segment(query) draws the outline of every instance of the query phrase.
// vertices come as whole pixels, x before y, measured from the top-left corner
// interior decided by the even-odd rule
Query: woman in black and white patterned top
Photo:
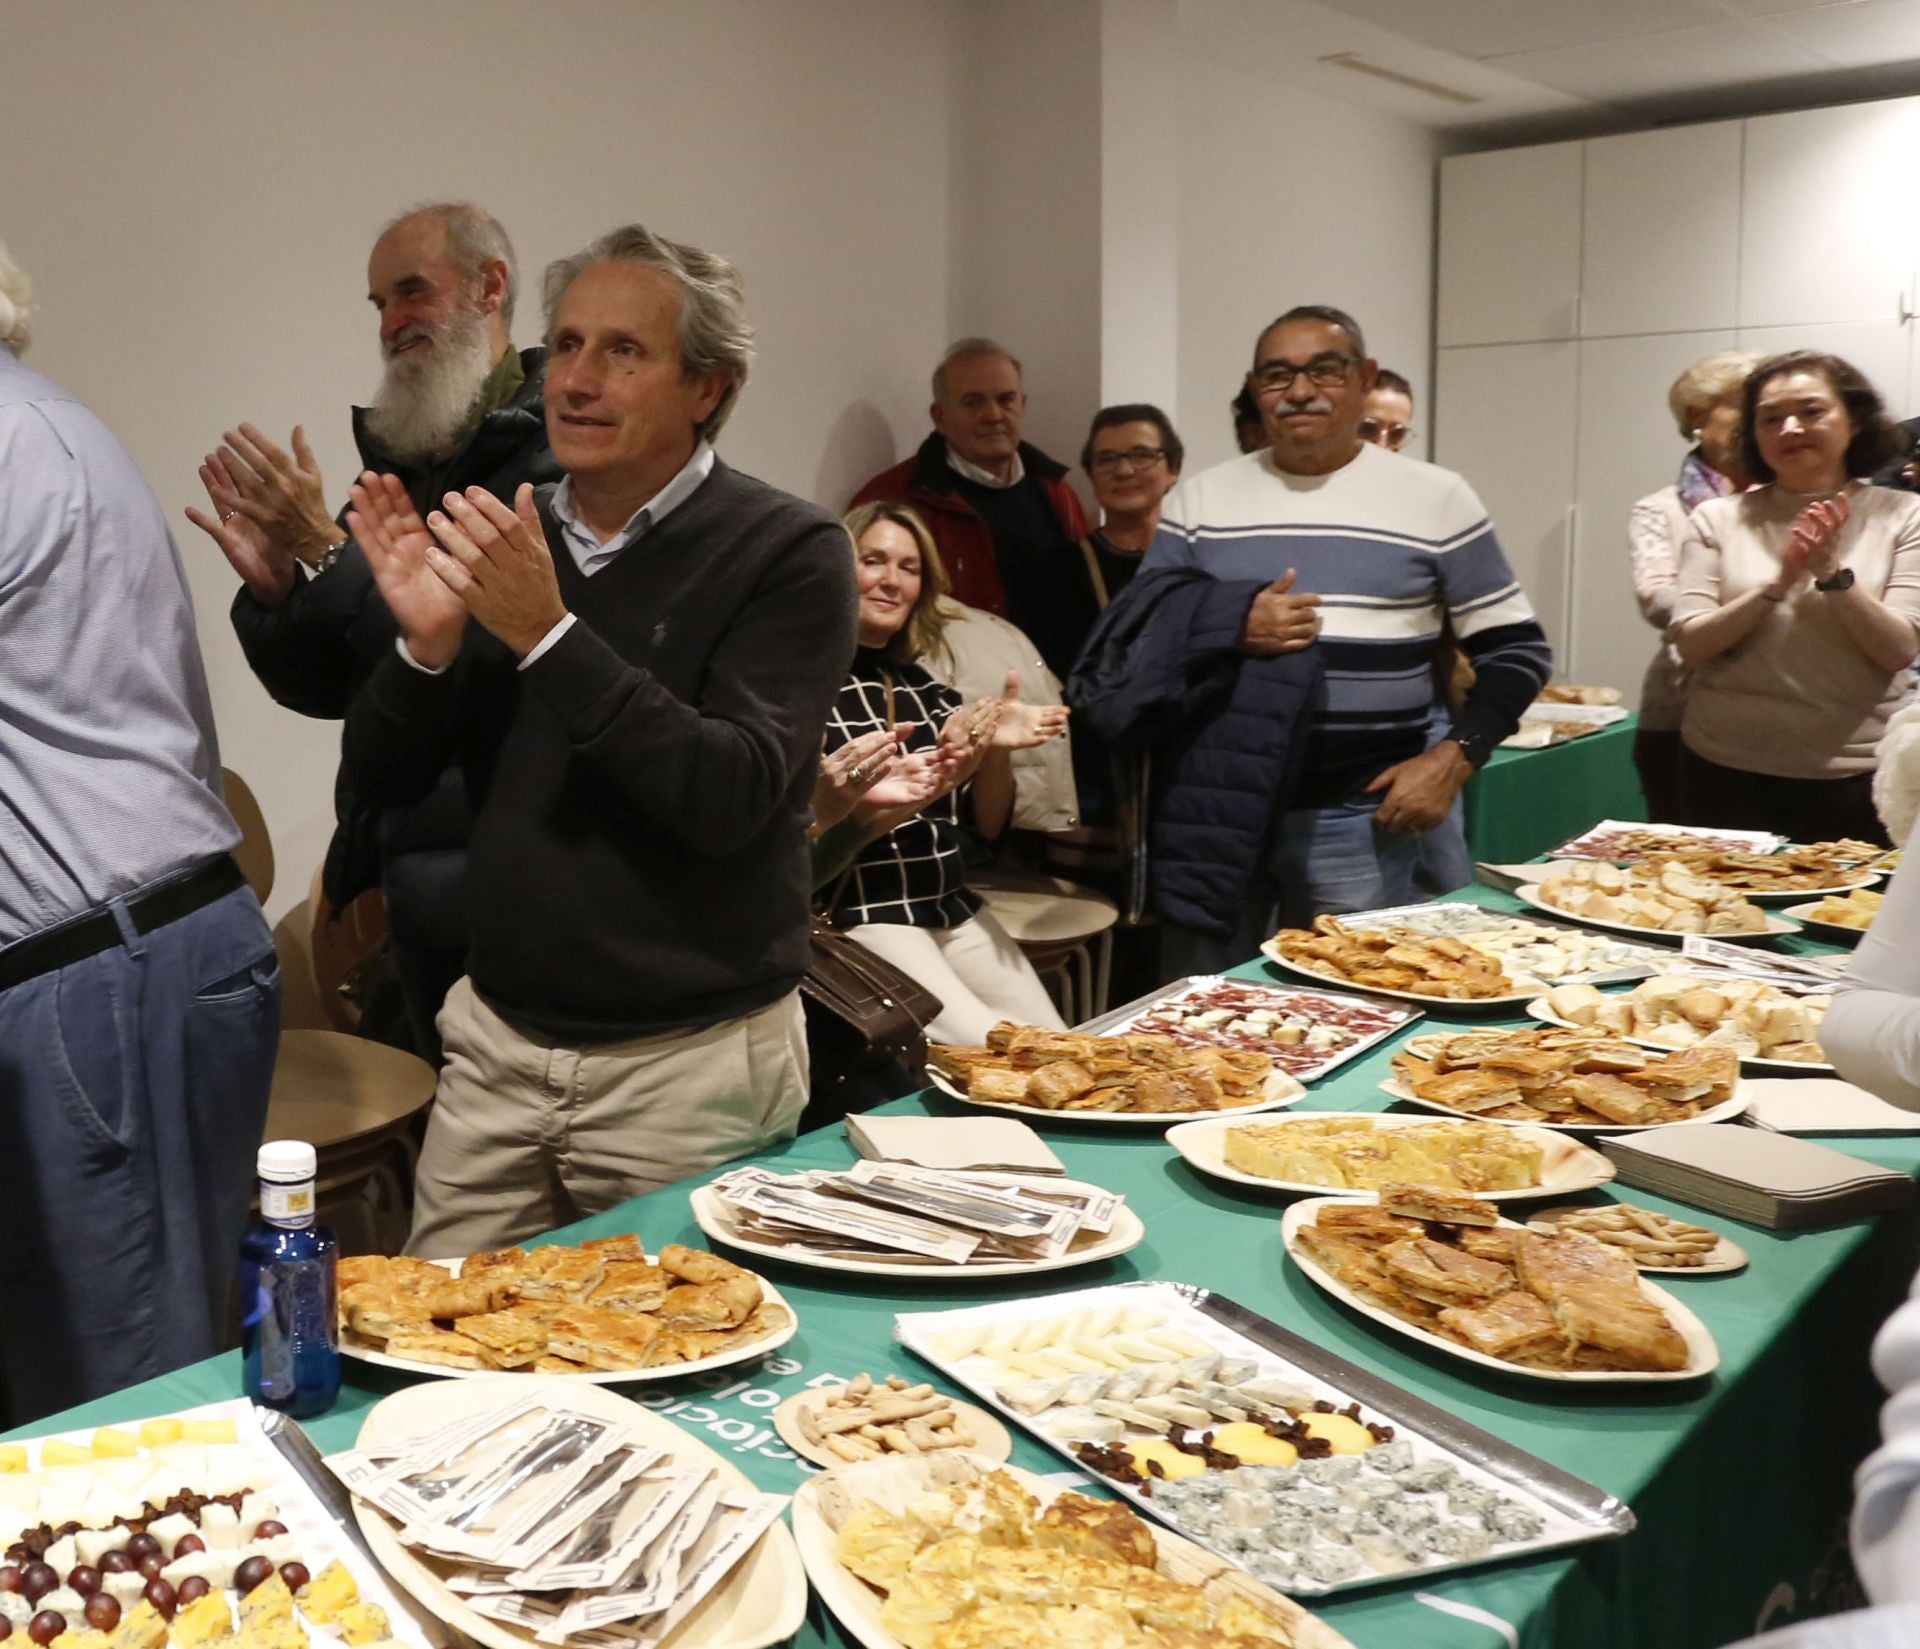
[[[1015,943],[966,887],[962,847],[963,818],[987,838],[1005,829],[1014,793],[1008,751],[1043,743],[1065,731],[1066,710],[1020,703],[1017,673],[1009,675],[1005,696],[969,704],[916,663],[937,639],[941,621],[935,604],[947,585],[930,533],[912,509],[883,503],[863,506],[845,519],[854,544],[860,600],[858,653],[828,721],[826,772],[836,774],[835,752],[857,741],[880,744],[894,759],[864,757],[842,774],[852,816],[836,833],[855,832],[865,840],[845,870],[827,884],[824,896],[830,918],[854,939],[902,968],[941,1000],[944,1009],[927,1032],[932,1041],[978,1043],[1000,1018],[1059,1028],[1058,1011]],[[842,810],[818,793],[815,808],[823,817]],[[869,783],[868,764],[884,768],[884,777]]]

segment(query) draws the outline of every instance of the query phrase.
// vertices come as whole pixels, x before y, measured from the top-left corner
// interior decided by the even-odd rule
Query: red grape
[[[243,1598],[275,1573],[273,1562],[263,1555],[256,1555],[241,1562],[234,1572],[232,1585]]]
[[[0,1613],[0,1642],[4,1642],[12,1635],[12,1623],[9,1617]]]
[[[49,1564],[37,1562],[27,1566],[22,1575],[20,1590],[29,1603],[37,1604],[42,1597],[57,1588],[60,1580],[56,1572]]]
[[[206,1577],[199,1575],[191,1575],[181,1581],[177,1589],[179,1605],[183,1607],[198,1601],[209,1593],[211,1585]]]
[[[312,1577],[307,1565],[297,1561],[289,1561],[281,1566],[279,1571],[282,1579],[290,1591],[297,1593],[309,1584]]]
[[[112,1631],[119,1623],[122,1611],[118,1600],[108,1593],[101,1591],[89,1596],[85,1608],[85,1618],[89,1626],[103,1632]]]
[[[167,1560],[162,1553],[156,1552],[144,1555],[138,1559],[137,1566],[139,1572],[151,1580],[159,1577],[162,1571],[167,1565]]]
[[[0,1567],[0,1592],[19,1594],[22,1588],[22,1567],[11,1563]]]
[[[136,1561],[148,1555],[156,1555],[161,1553],[163,1549],[158,1538],[148,1533],[139,1533],[130,1538],[126,1546],[127,1553]]]
[[[254,1539],[263,1540],[285,1535],[288,1531],[284,1523],[274,1519],[269,1519],[261,1522],[254,1531]]]
[[[29,1637],[37,1644],[44,1646],[49,1645],[67,1629],[66,1617],[55,1611],[48,1610],[34,1614],[27,1627]]]
[[[103,1574],[131,1572],[135,1566],[134,1560],[124,1548],[116,1548],[103,1554],[98,1565]]]
[[[182,1536],[176,1543],[173,1550],[173,1555],[176,1560],[191,1553],[204,1553],[207,1548],[204,1540],[199,1534],[189,1533]]]
[[[150,1579],[143,1593],[144,1599],[166,1619],[172,1620],[177,1607],[177,1594],[173,1584],[164,1579],[156,1576]]]
[[[70,1571],[67,1578],[67,1584],[74,1591],[84,1597],[90,1596],[100,1591],[102,1584],[101,1571],[89,1565],[81,1564]]]

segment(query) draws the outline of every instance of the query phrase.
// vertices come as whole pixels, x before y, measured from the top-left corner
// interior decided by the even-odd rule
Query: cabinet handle
[[[1562,679],[1573,680],[1574,640],[1574,605],[1579,512],[1577,500],[1567,506],[1563,527],[1563,552],[1560,573],[1560,626],[1562,657],[1557,661]]]

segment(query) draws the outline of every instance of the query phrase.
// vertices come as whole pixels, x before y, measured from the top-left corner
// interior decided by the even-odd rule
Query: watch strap
[[[1843,566],[1830,578],[1823,580],[1815,580],[1814,587],[1817,591],[1829,593],[1843,591],[1853,586],[1856,576],[1853,568]]]

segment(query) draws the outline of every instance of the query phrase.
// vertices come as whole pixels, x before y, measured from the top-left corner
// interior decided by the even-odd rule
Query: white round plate
[[[1261,944],[1261,953],[1272,965],[1288,973],[1351,994],[1384,998],[1415,1004],[1431,1011],[1444,1012],[1480,1012],[1524,1003],[1539,993],[1539,982],[1530,982],[1512,994],[1479,998],[1457,998],[1388,989],[1361,984],[1338,975],[1309,967],[1285,958],[1274,940],[1270,939]]]
[[[1720,1358],[1716,1343],[1701,1320],[1674,1296],[1658,1286],[1642,1281],[1641,1292],[1663,1310],[1688,1347],[1688,1365],[1674,1371],[1555,1370],[1508,1362],[1447,1339],[1398,1316],[1363,1297],[1324,1270],[1297,1239],[1300,1228],[1315,1221],[1321,1208],[1344,1203],[1345,1199],[1321,1197],[1294,1204],[1285,1212],[1281,1232],[1289,1257],[1311,1281],[1350,1308],[1410,1338],[1464,1360],[1507,1375],[1564,1384],[1619,1384],[1668,1383],[1699,1378],[1718,1367]],[[1499,1223],[1510,1229],[1524,1229],[1504,1219]]]
[[[806,1576],[791,1532],[776,1519],[737,1566],[662,1642],[662,1649],[761,1649],[790,1639],[804,1623],[807,1597]],[[482,1617],[446,1586],[437,1567],[400,1541],[393,1522],[355,1497],[354,1512],[359,1525],[386,1574],[442,1622],[489,1649],[540,1649],[532,1631]],[[529,1395],[529,1377],[498,1374],[458,1385],[415,1385],[385,1398],[365,1415],[357,1446],[423,1434],[456,1419],[519,1401]],[[727,1487],[758,1492],[732,1458],[712,1450],[693,1433],[619,1395],[566,1376],[534,1377],[548,1381],[548,1401],[623,1423],[638,1441],[666,1450],[680,1466],[715,1470]]]
[[[836,1555],[837,1525],[826,1515],[829,1498],[875,1499],[897,1512],[938,1481],[933,1475],[939,1455],[895,1458],[841,1466],[808,1479],[794,1495],[790,1511],[794,1537],[809,1580],[849,1638],[868,1649],[904,1649],[903,1643],[880,1622],[884,1596],[841,1565]],[[1300,1605],[1163,1526],[1144,1520],[1160,1554],[1159,1572],[1198,1585],[1225,1583],[1255,1596],[1285,1623],[1288,1639],[1299,1649],[1352,1649],[1350,1642]],[[1056,1477],[1044,1477],[1009,1464],[991,1468],[1006,1471],[1043,1509],[1067,1489]]]
[[[1538,885],[1524,885],[1514,888],[1514,896],[1541,913],[1564,922],[1644,940],[1680,945],[1687,936],[1683,933],[1654,929],[1579,915],[1546,902]],[[1756,944],[1800,931],[1799,925],[1769,912],[1763,912],[1766,927],[1763,932],[1723,933],[1706,936],[1730,944]]]
[[[1544,1128],[1569,1134],[1598,1136],[1641,1132],[1653,1129],[1688,1126],[1729,1120],[1745,1111],[1750,1102],[1742,1084],[1736,1080],[1733,1094],[1726,1100],[1685,1121],[1636,1125],[1607,1123],[1515,1122],[1461,1111],[1418,1098],[1395,1078],[1378,1084],[1381,1091],[1394,1098],[1438,1114],[1458,1119],[1498,1123],[1502,1126]]]
[[[1302,1084],[1284,1072],[1274,1071],[1265,1079],[1262,1098],[1252,1103],[1223,1108],[1218,1112],[1101,1112],[1049,1109],[1038,1106],[974,1100],[943,1074],[930,1065],[923,1071],[931,1085],[948,1097],[972,1108],[1020,1117],[1030,1122],[1059,1121],[1076,1124],[1165,1128],[1175,1122],[1191,1119],[1195,1115],[1244,1115],[1281,1109],[1295,1104],[1307,1092]]]
[[[1006,1260],[960,1265],[932,1262],[860,1260],[813,1254],[735,1235],[727,1203],[708,1185],[692,1191],[689,1201],[695,1220],[707,1237],[745,1253],[808,1268],[852,1274],[906,1278],[936,1282],[1023,1275],[1066,1269],[1117,1257],[1130,1251],[1144,1239],[1145,1226],[1136,1213],[1124,1203],[1116,1210],[1113,1227],[1106,1235],[1089,1235],[1084,1245],[1049,1260]]]
[[[784,1443],[804,1459],[829,1469],[839,1469],[852,1463],[809,1441],[798,1424],[798,1411],[803,1407],[819,1407],[825,1400],[825,1391],[808,1389],[784,1400],[773,1412],[774,1428]],[[961,1400],[948,1398],[958,1420],[973,1437],[973,1445],[965,1452],[997,1464],[1011,1459],[1013,1437],[1002,1422],[987,1410]]]
[[[1168,1132],[1167,1140],[1192,1167],[1212,1177],[1264,1191],[1325,1197],[1348,1201],[1378,1201],[1374,1191],[1330,1187],[1323,1184],[1262,1178],[1228,1164],[1224,1155],[1226,1136],[1237,1124],[1229,1118],[1209,1118],[1181,1124]],[[1513,1130],[1542,1148],[1542,1183],[1526,1189],[1471,1193],[1478,1200],[1493,1202],[1534,1199],[1594,1188],[1615,1179],[1615,1165],[1602,1154],[1545,1126],[1511,1123]],[[1302,1112],[1303,1121],[1359,1116],[1387,1129],[1426,1125],[1427,1119],[1374,1112]]]
[[[340,1354],[374,1365],[437,1378],[467,1381],[504,1377],[520,1382],[535,1378],[555,1379],[570,1385],[598,1384],[605,1385],[655,1382],[729,1366],[756,1358],[788,1342],[798,1330],[797,1314],[766,1278],[760,1276],[764,1299],[784,1306],[788,1320],[786,1326],[765,1337],[709,1357],[655,1367],[614,1371],[588,1370],[570,1374],[539,1374],[497,1369],[469,1370],[410,1361],[350,1341],[346,1333],[341,1336]],[[457,1276],[463,1260],[434,1260]]]
[[[1863,871],[1855,872],[1851,879],[1828,887],[1802,888],[1774,891],[1759,891],[1741,890],[1746,898],[1757,904],[1779,906],[1791,901],[1812,901],[1831,896],[1840,896],[1859,889],[1870,888],[1882,879],[1879,870]],[[1710,876],[1702,879],[1712,880]]]
[[[1742,1270],[1750,1261],[1744,1250],[1722,1235],[1703,1263],[1696,1266],[1655,1266],[1635,1263],[1640,1272],[1684,1276],[1721,1274]],[[1527,1218],[1528,1225],[1551,1228],[1568,1214],[1585,1211],[1586,1205],[1571,1205],[1530,1212]]]
[[[1782,914],[1798,921],[1815,936],[1829,942],[1850,945],[1856,945],[1868,930],[1822,920],[1813,914],[1820,902],[1817,898],[1802,903],[1783,907]]]
[[[1762,1074],[1801,1074],[1834,1075],[1834,1067],[1828,1062],[1794,1061],[1742,1055],[1740,1059],[1740,1068]],[[1555,1027],[1578,1030],[1583,1028],[1552,1013],[1545,998],[1529,1003],[1526,1010],[1530,1017]],[[1607,1032],[1608,1035],[1637,1046],[1666,1053],[1691,1051],[1649,1038],[1638,1037],[1619,1032]]]

